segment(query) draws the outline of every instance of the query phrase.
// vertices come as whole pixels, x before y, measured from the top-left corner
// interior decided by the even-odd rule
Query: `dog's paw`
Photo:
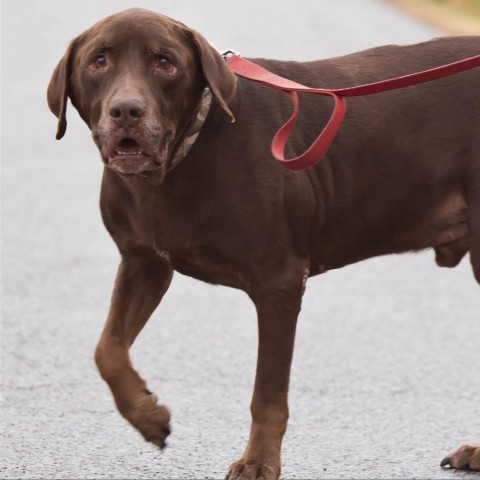
[[[454,469],[480,471],[480,445],[462,445],[459,449],[452,453],[442,460],[441,465],[442,467],[449,466]]]
[[[231,465],[226,476],[226,480],[277,480],[280,476],[280,464],[276,465],[271,462],[262,462],[260,461],[252,463],[241,459]]]
[[[170,422],[170,414],[168,410],[165,406],[157,404],[157,398],[148,391],[136,403],[136,408],[124,415],[134,427],[141,433],[145,440],[155,445],[161,449],[163,449],[167,446],[166,439],[171,432],[169,424]]]

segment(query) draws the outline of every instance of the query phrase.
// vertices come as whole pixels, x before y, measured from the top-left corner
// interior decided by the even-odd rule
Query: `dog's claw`
[[[450,465],[451,461],[451,457],[449,456],[446,457],[441,461],[440,466],[442,467],[446,467],[444,466]]]
[[[151,443],[157,447],[161,450],[164,450],[167,446],[167,444],[165,440],[160,438],[157,438],[153,439],[153,438],[147,441],[150,443]]]
[[[146,439],[149,443],[151,443],[156,446],[161,450],[162,450],[166,449],[168,445],[166,441],[166,438],[170,435],[171,431],[172,430],[168,427],[161,427],[159,434]]]
[[[469,470],[470,468],[470,463],[468,459],[464,459],[459,461],[456,467],[457,469],[462,470]],[[441,461],[440,466],[443,467],[447,466],[451,466],[452,459],[449,455]]]

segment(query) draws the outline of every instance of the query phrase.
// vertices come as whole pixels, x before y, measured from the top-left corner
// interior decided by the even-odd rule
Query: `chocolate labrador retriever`
[[[167,290],[174,271],[208,282],[239,288],[248,294],[257,308],[259,335],[258,362],[251,408],[252,420],[250,437],[243,456],[231,466],[227,478],[278,478],[280,474],[280,449],[288,418],[287,397],[296,323],[307,278],[378,255],[434,248],[438,266],[454,267],[468,251],[476,280],[480,283],[480,84],[477,70],[403,90],[350,100],[346,121],[325,158],[312,169],[293,173],[275,162],[269,153],[272,136],[290,113],[289,101],[281,93],[236,77],[220,56],[201,35],[180,23],[153,12],[135,9],[112,15],[74,39],[55,70],[48,89],[48,106],[59,119],[57,139],[65,134],[68,97],[91,130],[105,167],[101,193],[102,219],[122,254],[111,307],[95,356],[100,373],[110,387],[120,413],[150,442],[162,448],[169,431],[169,411],[157,401],[131,364],[128,350]],[[262,60],[256,62],[280,75],[310,86],[344,87],[405,74],[480,54],[480,36],[445,38],[410,46],[385,46],[330,60],[304,63]],[[287,155],[297,156],[312,142],[330,112],[330,99],[308,97],[302,100],[301,116],[289,144]],[[465,446],[443,461],[454,467],[480,470],[480,446]]]

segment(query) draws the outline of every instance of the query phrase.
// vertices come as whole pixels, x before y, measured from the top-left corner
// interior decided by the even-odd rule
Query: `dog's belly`
[[[418,250],[430,247],[438,247],[451,244],[468,237],[469,233],[467,222],[467,203],[465,198],[462,193],[457,191],[448,195],[413,228],[399,235],[394,245],[395,250],[405,251],[412,250]]]
[[[442,266],[454,266],[459,255],[458,250],[468,250],[469,234],[467,219],[467,203],[465,198],[459,190],[445,195],[431,207],[423,213],[412,223],[406,215],[397,216],[395,211],[387,209],[384,213],[383,218],[377,218],[373,228],[360,220],[355,223],[355,229],[350,222],[347,229],[344,225],[333,226],[324,231],[319,233],[320,241],[312,254],[311,275],[315,275],[329,270],[338,268],[376,256],[435,248],[437,253],[437,263]],[[410,210],[412,218],[417,211],[421,210],[423,205],[418,205],[414,202],[407,210],[403,209],[403,213]],[[364,212],[357,212],[360,219],[367,216]]]

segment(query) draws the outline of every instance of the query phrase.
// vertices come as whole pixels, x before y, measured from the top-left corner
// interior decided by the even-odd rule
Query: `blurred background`
[[[434,25],[447,31],[452,34],[462,35],[478,35],[480,32],[480,0],[391,0],[392,3],[403,8],[408,12]]]
[[[163,302],[133,347],[133,360],[150,387],[173,412],[173,433],[164,454],[144,442],[116,411],[109,392],[94,367],[93,352],[105,319],[119,256],[100,219],[98,203],[102,166],[89,132],[72,107],[68,109],[68,132],[61,142],[55,141],[56,120],[45,103],[49,78],[71,39],[104,16],[136,5],[174,17],[202,33],[219,49],[234,48],[246,56],[307,60],[334,56],[389,43],[413,43],[448,34],[479,34],[479,0],[457,0],[297,0],[295,4],[265,0],[222,1],[166,0],[41,0],[2,0],[2,272],[0,477],[9,479],[184,478],[223,478],[228,465],[242,454],[249,428],[249,408],[256,358],[256,321],[254,308],[244,293],[221,287],[213,287],[177,274]],[[480,295],[467,258],[454,270],[437,269],[432,251],[419,254],[377,258],[309,280],[298,328],[290,395],[291,419],[284,443],[283,478],[429,478],[458,479],[458,474],[437,467],[444,455],[462,443],[480,442],[480,366],[479,329]]]

